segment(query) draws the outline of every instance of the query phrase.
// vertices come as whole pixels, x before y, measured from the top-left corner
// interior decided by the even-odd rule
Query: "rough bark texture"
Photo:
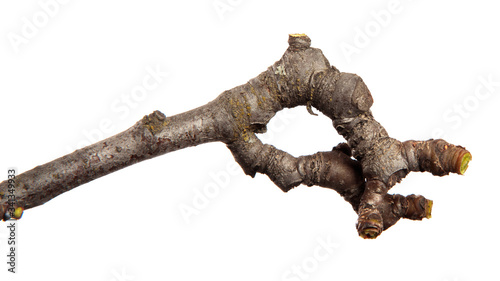
[[[360,235],[365,238],[374,238],[401,218],[419,220],[430,217],[432,201],[416,195],[404,196],[387,194],[388,190],[411,171],[427,171],[440,176],[453,172],[463,175],[471,158],[469,152],[462,147],[450,145],[443,140],[415,141],[401,142],[390,137],[383,127],[375,120],[370,110],[373,103],[372,96],[361,78],[354,74],[340,72],[330,64],[319,49],[310,48],[310,38],[302,34],[292,34],[289,38],[289,46],[282,58],[256,77],[244,84],[224,92],[213,101],[203,106],[175,116],[167,117],[158,111],[146,116],[128,130],[23,173],[16,177],[10,188],[8,180],[0,183],[0,215],[5,218],[16,217],[14,210],[33,208],[44,203],[58,195],[80,185],[135,163],[176,150],[209,142],[220,141],[226,144],[245,173],[253,177],[257,172],[265,174],[280,188],[285,192],[301,184],[322,186],[336,191],[351,204],[359,216],[357,227]],[[294,107],[299,105],[314,106],[333,121],[333,127],[348,141],[330,151],[297,158],[268,144],[263,144],[255,134],[265,132],[267,123],[281,109]]]

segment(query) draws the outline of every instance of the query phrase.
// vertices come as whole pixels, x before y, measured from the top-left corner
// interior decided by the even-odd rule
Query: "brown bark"
[[[452,172],[464,174],[471,154],[463,148],[451,145],[442,140],[416,141],[401,142],[391,138],[385,130],[374,118],[370,110],[373,100],[368,89],[360,77],[354,74],[342,73],[330,64],[319,49],[310,48],[310,38],[301,33],[289,36],[289,47],[282,58],[256,77],[244,84],[224,92],[213,101],[203,106],[178,115],[167,117],[158,111],[146,116],[128,130],[23,173],[16,177],[12,194],[7,181],[0,183],[0,216],[6,214],[10,195],[15,195],[15,202],[11,201],[10,207],[32,208],[42,204],[62,193],[87,182],[138,162],[176,150],[209,142],[220,141],[226,144],[246,174],[253,176],[258,172],[268,175],[271,180],[285,192],[301,184],[321,186],[334,189],[350,203],[358,214],[358,233],[365,238],[374,238],[401,218],[418,219],[430,217],[431,201],[419,196],[388,195],[387,190],[412,171],[427,171],[440,176]],[[314,106],[333,121],[334,128],[347,140],[347,144],[341,144],[330,151],[297,158],[270,145],[263,144],[255,134],[266,131],[266,124],[280,109],[294,107],[299,105]]]

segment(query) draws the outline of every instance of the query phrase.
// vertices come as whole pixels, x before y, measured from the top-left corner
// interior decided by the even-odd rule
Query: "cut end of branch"
[[[16,219],[20,219],[22,217],[24,210],[24,208],[20,207],[19,207],[15,209],[14,214],[14,218]]]
[[[369,216],[362,215],[358,218],[358,222],[357,227],[359,236],[365,239],[374,239],[378,237],[382,233],[383,229],[383,224],[379,212],[374,213],[367,215]],[[367,210],[362,211],[366,212]]]
[[[425,216],[428,220],[429,219],[432,217],[432,213],[433,201],[431,200],[425,200],[427,201],[426,204],[427,202],[425,209]]]
[[[18,207],[14,209],[7,204],[0,206],[0,221],[7,221],[13,219],[18,220],[22,217],[24,210],[24,208],[22,207]]]
[[[460,161],[459,162],[459,174],[463,175],[466,171],[468,167],[468,165],[472,158],[471,154],[468,152],[462,156]]]
[[[375,239],[380,234],[377,228],[365,228],[360,234],[361,237],[365,239]]]

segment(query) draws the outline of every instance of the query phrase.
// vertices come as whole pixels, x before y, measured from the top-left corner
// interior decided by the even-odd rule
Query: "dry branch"
[[[340,72],[330,64],[319,49],[310,47],[310,38],[303,34],[291,34],[289,38],[289,47],[280,60],[256,77],[244,84],[224,92],[208,104],[184,113],[167,117],[158,110],[146,116],[128,130],[23,173],[16,177],[12,194],[8,181],[0,182],[0,215],[6,219],[10,217],[20,218],[20,210],[32,208],[48,201],[60,194],[97,178],[141,161],[183,148],[216,141],[224,142],[246,174],[253,177],[257,172],[265,174],[280,188],[285,192],[300,184],[321,186],[335,190],[348,202],[359,215],[357,227],[360,235],[365,238],[374,238],[401,218],[419,220],[430,217],[432,201],[416,195],[404,196],[387,194],[388,190],[411,171],[425,171],[441,176],[451,172],[460,174],[464,173],[471,158],[470,153],[462,147],[449,144],[443,140],[415,141],[401,142],[390,137],[383,127],[374,118],[370,110],[373,100],[369,90],[360,77],[354,74]],[[319,152],[313,155],[295,157],[270,145],[261,143],[256,134],[264,132],[270,119],[283,108],[291,108],[300,105],[313,106],[332,120],[334,127],[347,141],[326,152]]]

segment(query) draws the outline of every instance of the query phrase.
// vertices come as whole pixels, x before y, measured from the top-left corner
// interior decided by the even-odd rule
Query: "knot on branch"
[[[143,117],[143,123],[146,128],[155,136],[158,132],[162,131],[164,126],[168,125],[168,123],[166,120],[166,116],[161,112],[157,110],[152,113]]]

